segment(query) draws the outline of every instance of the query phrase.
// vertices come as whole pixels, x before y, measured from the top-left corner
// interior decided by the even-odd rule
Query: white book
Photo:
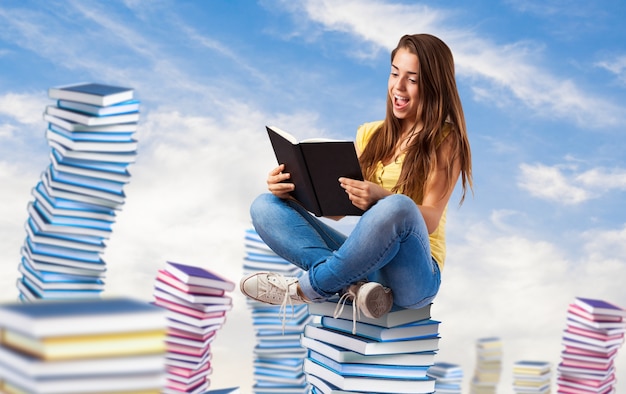
[[[49,233],[72,234],[87,236],[98,237],[105,239],[109,238],[111,233],[111,229],[102,229],[83,227],[77,225],[63,224],[56,224],[51,222],[55,219],[44,211],[36,209],[33,202],[28,202],[27,209],[30,218],[34,221],[38,228],[45,232]]]
[[[53,148],[50,156],[51,164],[55,170],[71,174],[124,183],[128,183],[130,181],[131,175],[126,166],[116,165],[120,171],[108,171],[98,167],[105,167],[108,163],[108,168],[115,164],[103,162],[100,166],[96,164],[90,166],[86,165],[81,165],[77,162],[88,163],[91,161],[66,159],[62,163]]]
[[[188,293],[168,284],[163,282],[160,280],[155,280],[155,288],[168,293],[186,301],[193,303],[202,304],[225,304],[227,305],[232,304],[232,298],[227,295],[217,296],[198,294]]]
[[[53,290],[95,290],[100,291],[104,290],[104,284],[102,281],[96,282],[80,281],[82,282],[74,281],[44,282],[34,273],[27,269],[23,264],[18,264],[18,271],[39,289],[44,291]]]
[[[37,202],[50,214],[55,216],[66,216],[106,222],[110,224],[116,221],[116,215],[114,210],[105,210],[101,208],[97,210],[92,209],[93,205],[78,202],[70,200],[66,200],[52,197],[47,194],[41,182],[39,182],[37,186],[30,191]]]
[[[44,113],[43,117],[45,121],[62,128],[70,132],[87,132],[110,133],[133,133],[137,131],[138,127],[138,123],[134,122],[130,123],[125,123],[105,125],[90,126],[64,119]]]
[[[100,253],[104,252],[106,246],[101,237],[70,236],[72,235],[57,234],[44,232],[39,228],[36,225],[32,218],[29,218],[25,223],[25,229],[29,238],[35,243],[42,245],[49,245],[90,252],[95,252]]]
[[[94,205],[98,205],[104,208],[115,210],[120,210],[123,204],[107,199],[100,198],[95,196],[83,194],[59,188],[59,182],[55,182],[50,179],[49,171],[45,171],[42,175],[42,182],[48,193],[51,197],[75,201]]]
[[[4,346],[0,346],[0,360],[26,377],[34,379],[49,378],[58,378],[76,376],[89,376],[106,375],[163,372],[164,355],[160,354],[114,357],[68,360],[48,361],[12,350]]]
[[[394,305],[390,312],[377,319],[367,317],[361,314],[356,321],[389,328],[416,322],[421,320],[430,319],[431,315],[430,311],[432,303],[418,309],[410,309],[400,308]],[[335,317],[334,315],[337,307],[338,297],[334,297],[324,302],[307,304],[309,307],[309,313],[312,315]],[[353,316],[352,305],[347,303],[336,318],[352,320]]]
[[[106,275],[106,265],[84,264],[86,267],[77,267],[60,264],[49,263],[33,260],[31,255],[29,255],[29,251],[25,248],[21,248],[20,253],[23,259],[27,260],[27,264],[35,270],[41,272],[45,272],[53,274],[62,274],[83,276],[87,276],[97,278],[104,278]]]
[[[354,363],[340,363],[313,351],[308,354],[310,359],[335,371],[343,376],[356,376],[380,378],[404,378],[409,379],[426,378],[429,365],[423,366],[407,366],[385,365],[364,364]]]
[[[110,106],[134,99],[134,89],[125,87],[96,83],[81,82],[73,84],[53,87],[48,89],[48,96],[53,99],[66,100],[89,104],[97,106]]]
[[[74,122],[89,126],[97,126],[112,125],[122,123],[130,123],[139,121],[139,113],[131,113],[106,116],[95,116],[51,106],[47,106],[46,111],[47,114]]]
[[[429,336],[438,336],[439,321],[429,319],[427,320],[422,320],[404,325],[388,328],[360,322],[355,322],[355,334],[361,336],[381,341],[399,340]],[[345,332],[352,332],[353,328],[353,324],[352,320],[338,319],[327,316],[321,317],[321,324],[326,327]]]
[[[104,262],[98,263],[86,262],[69,258],[55,257],[33,253],[26,243],[26,245],[20,249],[21,255],[29,260],[29,262],[32,262],[31,266],[39,271],[62,272],[74,273],[83,272],[86,276],[88,271],[103,272],[106,270],[106,266]],[[54,268],[57,266],[66,267],[65,271]],[[82,270],[72,270],[69,268],[77,268]],[[93,273],[92,276],[96,276]]]
[[[408,393],[412,394],[417,393],[433,393],[436,379],[428,377],[423,378],[407,379],[373,378],[369,377],[347,376],[343,376],[336,372],[307,358],[304,363],[304,369],[306,373],[316,376],[333,385],[340,389],[348,391],[384,393],[395,393],[399,394]]]
[[[103,162],[124,163],[130,164],[136,162],[137,152],[106,152],[84,151],[78,151],[70,149],[53,140],[48,140],[48,144],[65,158],[66,157],[74,159],[90,160]]]
[[[436,352],[432,351],[399,354],[377,355],[365,355],[314,339],[302,335],[301,344],[306,348],[315,351],[328,357],[337,362],[346,363],[376,364],[383,365],[402,365],[407,366],[430,365],[434,363]]]
[[[97,116],[105,116],[129,113],[139,111],[140,102],[137,100],[129,100],[107,106],[103,106],[78,102],[77,101],[63,100],[58,100],[57,103],[58,107],[75,111],[83,112],[89,114]]]
[[[127,142],[115,141],[111,142],[103,141],[77,141],[67,137],[50,129],[46,130],[46,138],[50,141],[54,141],[64,146],[69,149],[76,151],[99,152],[133,152],[137,150],[138,143],[137,140],[132,140]]]
[[[315,339],[365,355],[393,354],[412,353],[426,351],[434,351],[438,350],[439,337],[399,341],[394,341],[380,342],[370,339],[336,331],[316,325],[311,324],[305,327],[304,336]]]

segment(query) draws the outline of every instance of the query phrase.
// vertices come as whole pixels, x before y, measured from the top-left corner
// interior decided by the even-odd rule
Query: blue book
[[[415,339],[400,341],[391,341],[381,342],[344,332],[334,330],[315,324],[310,324],[305,327],[304,336],[359,353],[365,355],[397,354],[430,351],[437,351],[440,337],[434,337]]]
[[[323,326],[344,332],[348,332],[379,341],[396,341],[410,339],[434,337],[438,336],[438,330],[440,322],[432,319],[422,320],[412,323],[388,328],[361,322],[354,323],[354,333],[353,330],[353,322],[350,320],[333,318],[328,316],[323,316],[320,321]]]
[[[120,123],[131,123],[138,122],[140,113],[132,113],[104,116],[96,116],[64,109],[54,106],[46,106],[46,114],[47,114],[78,123],[89,126],[99,126],[112,125]]]
[[[28,290],[28,292],[34,295],[36,299],[55,300],[61,300],[86,298],[95,298],[100,296],[102,289],[95,290],[91,289],[56,289],[48,290],[41,287],[27,276],[22,276],[21,280],[19,280]]]
[[[239,394],[240,392],[239,387],[232,387],[230,388],[216,389],[207,391],[205,394]]]
[[[61,190],[83,196],[86,201],[96,201],[100,200],[104,201],[108,201],[112,204],[123,204],[125,200],[125,194],[121,187],[119,191],[109,190],[105,190],[104,187],[97,187],[93,184],[85,185],[84,181],[70,174],[62,173],[57,172],[51,165],[45,173],[52,188]],[[80,199],[77,195],[76,200]]]
[[[91,131],[71,131],[53,123],[49,123],[48,128],[52,131],[65,137],[77,141],[95,141],[112,142],[116,141],[121,142],[129,142],[133,140],[134,132],[113,132]]]
[[[48,96],[53,99],[67,100],[72,101],[100,106],[108,106],[117,104],[134,99],[134,89],[126,87],[117,86],[98,83],[77,83],[73,84],[54,87],[48,89]]]
[[[342,390],[350,391],[363,392],[413,393],[433,393],[435,385],[435,379],[430,377],[408,378],[390,378],[376,377],[354,376],[346,376],[322,364],[310,359],[306,359],[304,365],[304,369],[307,374],[316,376],[336,387]]]
[[[33,219],[32,217],[29,217],[24,225],[28,236],[35,242],[39,244],[54,245],[75,249],[101,253],[103,252],[106,246],[102,237],[87,236],[82,234],[68,234],[49,232],[42,230]]]
[[[31,193],[35,198],[35,202],[43,209],[52,216],[80,218],[101,222],[105,222],[111,225],[116,219],[115,211],[101,207],[96,210],[97,205],[93,205],[59,198],[54,198],[48,195],[41,181],[35,188],[31,189]],[[99,223],[98,227],[104,226],[104,224]]]
[[[117,333],[166,329],[166,322],[163,309],[147,302],[127,297],[112,297],[92,300],[44,301],[26,304],[20,303],[10,303],[0,304],[0,327],[21,332],[32,337],[38,338],[56,336],[85,335],[108,333]]]
[[[33,242],[28,235],[25,241],[26,244],[33,254],[44,255],[54,257],[69,258],[81,261],[93,263],[104,263],[100,257],[100,253],[69,248],[52,245],[40,244]]]
[[[52,180],[66,184],[84,188],[92,189],[117,195],[122,196],[124,195],[123,189],[126,183],[113,181],[100,178],[96,178],[87,176],[79,175],[58,171],[50,164],[49,169]]]
[[[42,230],[48,232],[82,235],[105,238],[109,237],[111,233],[111,222],[93,220],[79,217],[59,216],[53,215],[42,207],[37,201],[27,203],[27,210],[29,215]],[[102,225],[95,226],[95,221]]]
[[[103,219],[113,217],[117,214],[115,210],[101,205],[78,201],[71,199],[55,196],[53,196],[53,191],[42,179],[30,193],[39,200],[47,202],[47,204],[55,209],[73,211],[75,215],[67,215],[70,216],[91,216],[89,215],[82,215],[78,212],[86,212],[103,215],[101,220],[114,221],[114,220]]]
[[[97,116],[103,116],[123,114],[127,113],[138,112],[140,103],[138,100],[130,100],[107,106],[103,106],[83,103],[75,101],[63,100],[58,100],[57,105],[58,107]]]
[[[430,366],[401,366],[374,364],[346,363],[340,363],[333,360],[314,351],[310,351],[308,358],[331,369],[343,376],[363,376],[370,377],[393,378],[418,379],[427,378],[427,371]]]
[[[136,150],[138,145],[137,140],[133,139],[126,141],[105,141],[92,139],[88,140],[79,140],[73,135],[67,136],[52,129],[51,127],[46,132],[46,138],[50,141],[54,141],[64,146],[69,149],[76,151],[112,152],[131,152]]]
[[[89,132],[112,133],[132,133],[136,132],[138,128],[138,122],[96,126],[90,126],[71,121],[47,114],[43,115],[44,120],[54,125],[61,127],[66,130],[72,132]]]
[[[43,278],[35,271],[30,270],[26,265],[20,264],[18,267],[18,271],[24,276],[23,279],[33,286],[38,292],[63,291],[83,290],[94,291],[100,291],[104,290],[104,282],[98,278],[94,278],[94,280],[83,280],[82,278],[76,281],[76,277],[72,277],[58,278],[62,275],[58,275],[52,280],[46,280]],[[53,295],[56,293],[50,293]],[[71,294],[76,294],[72,292]]]
[[[61,273],[48,271],[44,271],[38,270],[34,268],[29,260],[23,257],[22,256],[21,263],[24,267],[24,268],[37,275],[38,278],[45,282],[54,282],[67,281],[82,282],[103,283],[100,276],[91,276],[67,273]]]

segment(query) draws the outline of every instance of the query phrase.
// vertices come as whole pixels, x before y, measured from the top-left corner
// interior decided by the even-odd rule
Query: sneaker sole
[[[372,318],[379,318],[389,312],[393,305],[393,296],[391,290],[375,282],[370,282],[361,286],[358,293],[364,292],[367,297],[363,297],[359,294],[358,303],[362,313],[366,316]]]

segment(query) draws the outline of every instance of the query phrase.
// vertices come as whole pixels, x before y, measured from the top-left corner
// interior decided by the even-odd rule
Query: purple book
[[[611,315],[623,317],[626,317],[626,310],[618,306],[608,302],[601,300],[578,297],[575,298],[574,304],[580,307],[590,313],[595,314]]]
[[[167,262],[168,266],[164,269],[184,283],[192,285],[195,285],[211,287],[228,291],[234,291],[235,283],[208,270],[197,266],[193,266],[179,263]]]

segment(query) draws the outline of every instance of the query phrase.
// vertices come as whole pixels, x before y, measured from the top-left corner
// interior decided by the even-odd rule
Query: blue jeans
[[[349,236],[344,235],[312,215],[294,201],[281,199],[267,192],[257,197],[250,207],[251,218],[256,231],[263,240],[275,253],[304,270],[299,279],[300,288],[305,296],[314,302],[321,302],[357,281],[365,279],[377,282],[392,289],[395,304],[404,308],[419,308],[431,303],[438,291],[441,280],[439,266],[431,255],[428,232],[419,208],[409,197],[401,194],[394,194],[379,201],[364,213]]]

